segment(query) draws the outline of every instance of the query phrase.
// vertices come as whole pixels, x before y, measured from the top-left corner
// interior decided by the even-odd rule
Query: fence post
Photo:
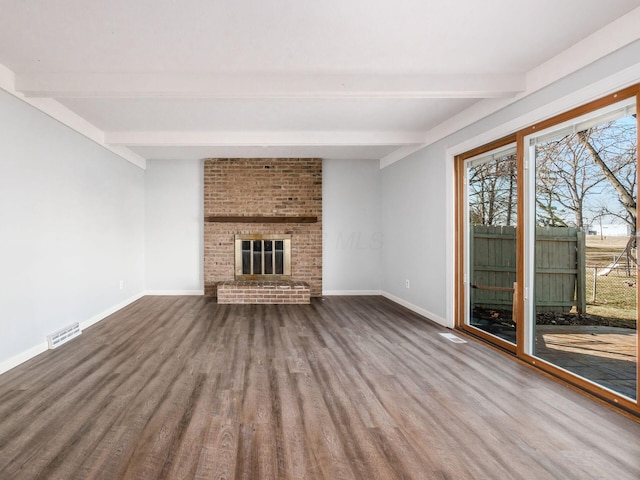
[[[583,229],[579,229],[576,234],[577,260],[576,299],[576,306],[578,314],[582,314],[586,313],[586,250],[585,233]]]
[[[596,278],[597,280],[597,274],[598,268],[596,265],[594,268],[593,284],[592,295],[592,303],[595,303],[596,301],[596,291],[597,283]]]

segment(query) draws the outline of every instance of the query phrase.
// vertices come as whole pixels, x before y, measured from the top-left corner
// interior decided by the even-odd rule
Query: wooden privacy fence
[[[501,310],[511,310],[513,298],[512,286],[516,280],[516,227],[475,225],[472,229],[469,252],[471,269],[472,305]]]
[[[569,312],[574,305],[580,314],[586,312],[585,247],[585,237],[582,229],[570,227],[536,227],[535,253],[536,271],[535,279],[536,305],[536,312]],[[470,264],[472,268],[473,305],[492,309],[510,309],[513,301],[513,285],[516,280],[516,228],[508,226],[491,226],[477,225],[472,227],[470,251]]]

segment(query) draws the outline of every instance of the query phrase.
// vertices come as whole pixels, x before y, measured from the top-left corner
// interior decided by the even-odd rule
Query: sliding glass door
[[[580,378],[633,400],[637,399],[637,249],[635,233],[637,229],[637,126],[634,97],[553,127],[525,138],[525,158],[527,185],[525,201],[527,208],[526,242],[527,336],[526,352]]]
[[[640,414],[638,398],[638,247],[637,243],[638,137],[637,105],[640,98],[640,84],[522,129],[510,136],[456,156],[457,193],[457,327],[512,353],[519,358],[571,383]]]
[[[516,277],[517,172],[515,145],[511,144],[466,160],[464,164],[464,198],[465,204],[464,239],[466,255],[465,270],[465,290],[466,305],[465,326],[475,333],[500,344],[515,345],[515,323],[513,313],[514,285]]]

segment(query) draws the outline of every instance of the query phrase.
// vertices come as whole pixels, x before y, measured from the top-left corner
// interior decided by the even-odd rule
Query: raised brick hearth
[[[279,281],[275,282],[261,281],[227,281],[218,283],[217,292],[217,301],[221,304],[310,304],[310,288],[307,283],[299,281]]]

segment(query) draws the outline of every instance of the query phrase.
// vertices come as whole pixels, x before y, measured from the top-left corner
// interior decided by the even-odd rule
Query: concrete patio
[[[600,326],[562,325],[537,325],[536,330],[536,341],[535,354],[542,359],[624,395],[632,399],[636,399],[637,351],[637,330],[622,328]]]

